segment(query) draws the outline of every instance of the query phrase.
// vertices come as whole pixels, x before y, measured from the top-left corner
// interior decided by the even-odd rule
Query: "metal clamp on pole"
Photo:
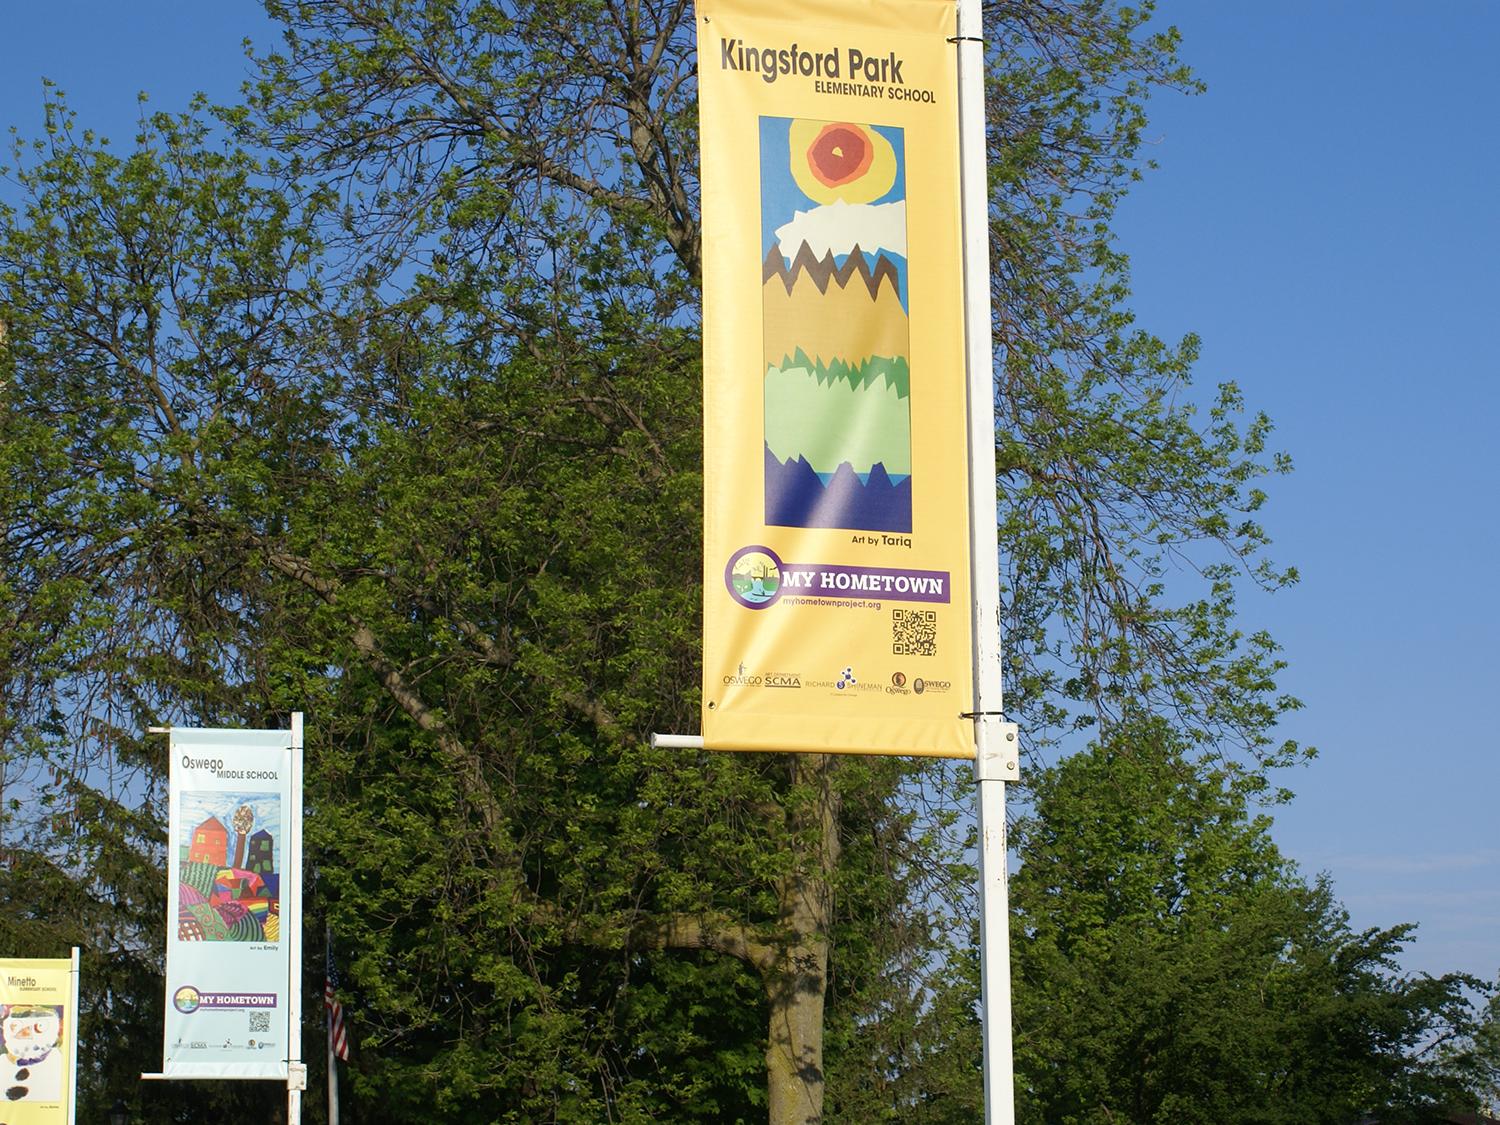
[[[1004,721],[997,716],[981,715],[977,720],[984,728],[982,737],[975,740],[979,749],[976,765],[976,778],[980,781],[1018,781],[1020,772],[1019,729],[1016,723]]]
[[[306,1063],[298,1061],[293,1061],[288,1063],[287,1087],[289,1091],[306,1091],[308,1083],[308,1067]]]

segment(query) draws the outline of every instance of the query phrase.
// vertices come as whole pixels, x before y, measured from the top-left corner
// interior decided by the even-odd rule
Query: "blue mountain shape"
[[[848,462],[841,463],[826,485],[802,455],[782,462],[767,446],[764,455],[765,477],[765,523],[775,526],[838,528],[910,533],[912,529],[911,477],[904,478],[899,484],[892,482],[882,462],[874,463],[866,481],[862,482]]]

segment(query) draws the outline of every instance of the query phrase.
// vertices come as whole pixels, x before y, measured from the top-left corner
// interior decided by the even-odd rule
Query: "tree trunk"
[[[820,1125],[823,1119],[825,1080],[823,1065],[823,1021],[828,972],[829,936],[833,913],[832,873],[839,856],[837,795],[829,784],[833,760],[827,755],[793,754],[793,803],[790,823],[804,846],[791,871],[779,881],[777,889],[785,941],[763,977],[769,1008],[767,1059],[769,1125]]]
[[[766,1054],[770,1125],[818,1125],[822,1122],[825,1081],[823,1069],[823,1017],[827,976],[828,942],[816,940],[781,951],[771,972],[764,978],[770,1013],[768,1044]]]

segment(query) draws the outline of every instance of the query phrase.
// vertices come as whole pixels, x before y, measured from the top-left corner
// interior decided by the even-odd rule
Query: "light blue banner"
[[[296,825],[291,732],[173,728],[170,743],[168,902],[163,1076],[173,1078],[286,1078],[290,1053],[293,986],[291,933],[300,927],[300,874],[288,860],[301,852],[288,835]]]

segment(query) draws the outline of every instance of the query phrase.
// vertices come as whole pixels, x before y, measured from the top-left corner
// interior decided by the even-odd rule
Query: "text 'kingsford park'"
[[[759,74],[765,82],[772,83],[782,76],[795,76],[838,79],[844,77],[874,83],[903,84],[902,67],[904,61],[893,52],[873,56],[853,47],[823,51],[803,49],[795,42],[784,48],[754,46],[738,38],[721,39],[721,69],[733,71]]]

